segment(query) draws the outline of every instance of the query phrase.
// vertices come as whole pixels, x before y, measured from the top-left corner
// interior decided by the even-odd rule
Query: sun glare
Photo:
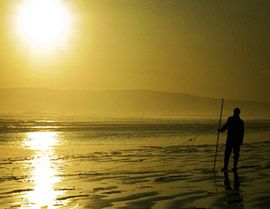
[[[17,8],[16,22],[16,26],[18,34],[22,37],[23,41],[38,49],[43,48],[52,48],[63,42],[67,37],[70,31],[71,15],[68,9],[64,3],[60,0],[24,0]]]
[[[22,204],[20,209],[29,208],[36,209],[47,208],[54,209],[58,208],[60,204],[56,197],[63,195],[64,191],[59,191],[55,188],[57,183],[61,181],[61,177],[57,176],[59,173],[57,164],[54,159],[58,157],[55,154],[54,147],[58,144],[59,138],[58,133],[54,132],[31,132],[26,134],[25,139],[22,146],[26,149],[30,149],[35,151],[30,160],[27,164],[31,169],[31,175],[29,175],[29,181],[34,184],[33,190],[25,193],[22,197],[27,204]]]
[[[56,146],[58,142],[58,136],[56,132],[32,132],[28,133],[25,141],[24,142],[24,146],[30,149],[41,150],[47,150],[52,148],[50,147]]]

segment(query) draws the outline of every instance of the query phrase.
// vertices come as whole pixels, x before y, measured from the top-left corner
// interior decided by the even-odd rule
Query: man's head
[[[240,114],[240,109],[239,108],[235,108],[234,111],[234,116],[239,116]]]

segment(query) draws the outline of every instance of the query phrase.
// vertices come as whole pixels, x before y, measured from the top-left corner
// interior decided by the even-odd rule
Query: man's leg
[[[230,157],[232,150],[232,145],[231,145],[227,143],[226,146],[224,158],[224,169],[223,167],[222,171],[226,171],[228,169],[228,165]]]
[[[237,170],[237,167],[240,154],[239,155],[240,151],[240,146],[235,146],[233,147],[234,159],[234,166],[233,170]]]

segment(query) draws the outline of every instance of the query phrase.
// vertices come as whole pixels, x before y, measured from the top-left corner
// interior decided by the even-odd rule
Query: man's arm
[[[229,122],[230,118],[228,118],[227,121],[222,127],[219,131],[220,132],[222,132],[223,133],[228,127]]]
[[[244,136],[244,122],[242,120],[241,129],[241,143],[240,146],[242,144]]]

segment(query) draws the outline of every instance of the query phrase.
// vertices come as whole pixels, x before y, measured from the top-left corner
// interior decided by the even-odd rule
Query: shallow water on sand
[[[241,154],[238,173],[230,172],[226,174],[218,171],[214,174],[213,169],[214,154],[216,147],[216,121],[208,119],[135,119],[125,118],[109,120],[76,120],[53,118],[29,118],[25,119],[3,118],[0,127],[0,208],[95,208],[151,208],[155,209],[196,208],[267,208],[270,203],[270,163],[269,120],[246,121],[246,129],[245,142],[241,149]],[[223,134],[220,138],[219,153],[217,159],[217,171],[222,167],[223,161],[224,143],[227,135]]]

